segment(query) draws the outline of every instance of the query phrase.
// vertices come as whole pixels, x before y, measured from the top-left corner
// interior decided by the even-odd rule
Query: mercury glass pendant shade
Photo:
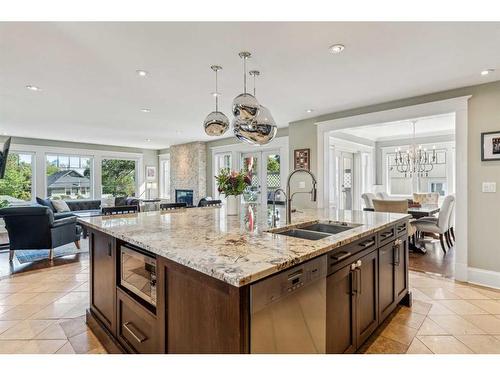
[[[213,111],[205,118],[204,125],[204,129],[206,134],[210,136],[220,136],[224,134],[228,130],[229,126],[229,120],[225,114],[221,112],[217,111]]]
[[[248,93],[243,93],[234,98],[232,106],[232,113],[238,120],[243,121],[253,120],[258,115],[260,106],[256,98],[252,95]]]
[[[210,136],[221,136],[228,130],[229,126],[229,120],[226,115],[218,110],[218,99],[219,95],[218,88],[217,72],[222,70],[222,66],[214,65],[210,67],[215,73],[215,111],[211,112],[204,120],[204,129],[206,134]]]
[[[254,120],[255,121],[242,121],[234,118],[233,123],[233,131],[236,138],[243,142],[254,145],[264,145],[270,142],[276,135],[277,130],[277,126],[269,124],[262,123],[258,123]]]

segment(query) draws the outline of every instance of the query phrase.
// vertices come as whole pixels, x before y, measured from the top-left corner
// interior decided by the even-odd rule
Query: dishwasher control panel
[[[281,272],[268,278],[253,284],[250,288],[252,312],[256,312],[265,307],[269,304],[273,303],[286,296],[313,283],[321,278],[325,278],[327,273],[327,256],[323,255],[300,265]]]

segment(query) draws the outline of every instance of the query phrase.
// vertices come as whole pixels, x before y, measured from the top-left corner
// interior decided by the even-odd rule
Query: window
[[[111,196],[116,197],[135,196],[136,190],[136,160],[118,159],[103,159],[101,164],[102,178],[102,196]]]
[[[93,194],[92,177],[92,158],[87,156],[83,156],[55,155],[51,154],[46,156],[46,168],[47,190],[47,196],[52,199],[85,199],[92,198]]]
[[[32,200],[33,180],[33,155],[26,153],[22,153],[10,152],[8,156],[4,179],[0,180],[0,200],[12,200],[16,199],[26,201]]]
[[[161,177],[161,196],[162,198],[170,200],[170,158],[168,157],[164,159],[160,159]]]

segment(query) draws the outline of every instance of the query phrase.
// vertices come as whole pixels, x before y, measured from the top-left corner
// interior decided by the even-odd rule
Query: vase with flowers
[[[251,183],[251,177],[249,173],[233,171],[226,169],[222,169],[219,174],[215,178],[217,182],[218,192],[222,194],[226,197],[226,209],[227,215],[237,215],[239,206],[239,197]]]

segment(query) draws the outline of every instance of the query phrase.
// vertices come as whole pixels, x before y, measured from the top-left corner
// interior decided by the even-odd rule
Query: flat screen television
[[[4,177],[7,161],[10,146],[11,140],[10,136],[6,141],[3,146],[3,149],[0,154],[0,179],[3,179]]]

